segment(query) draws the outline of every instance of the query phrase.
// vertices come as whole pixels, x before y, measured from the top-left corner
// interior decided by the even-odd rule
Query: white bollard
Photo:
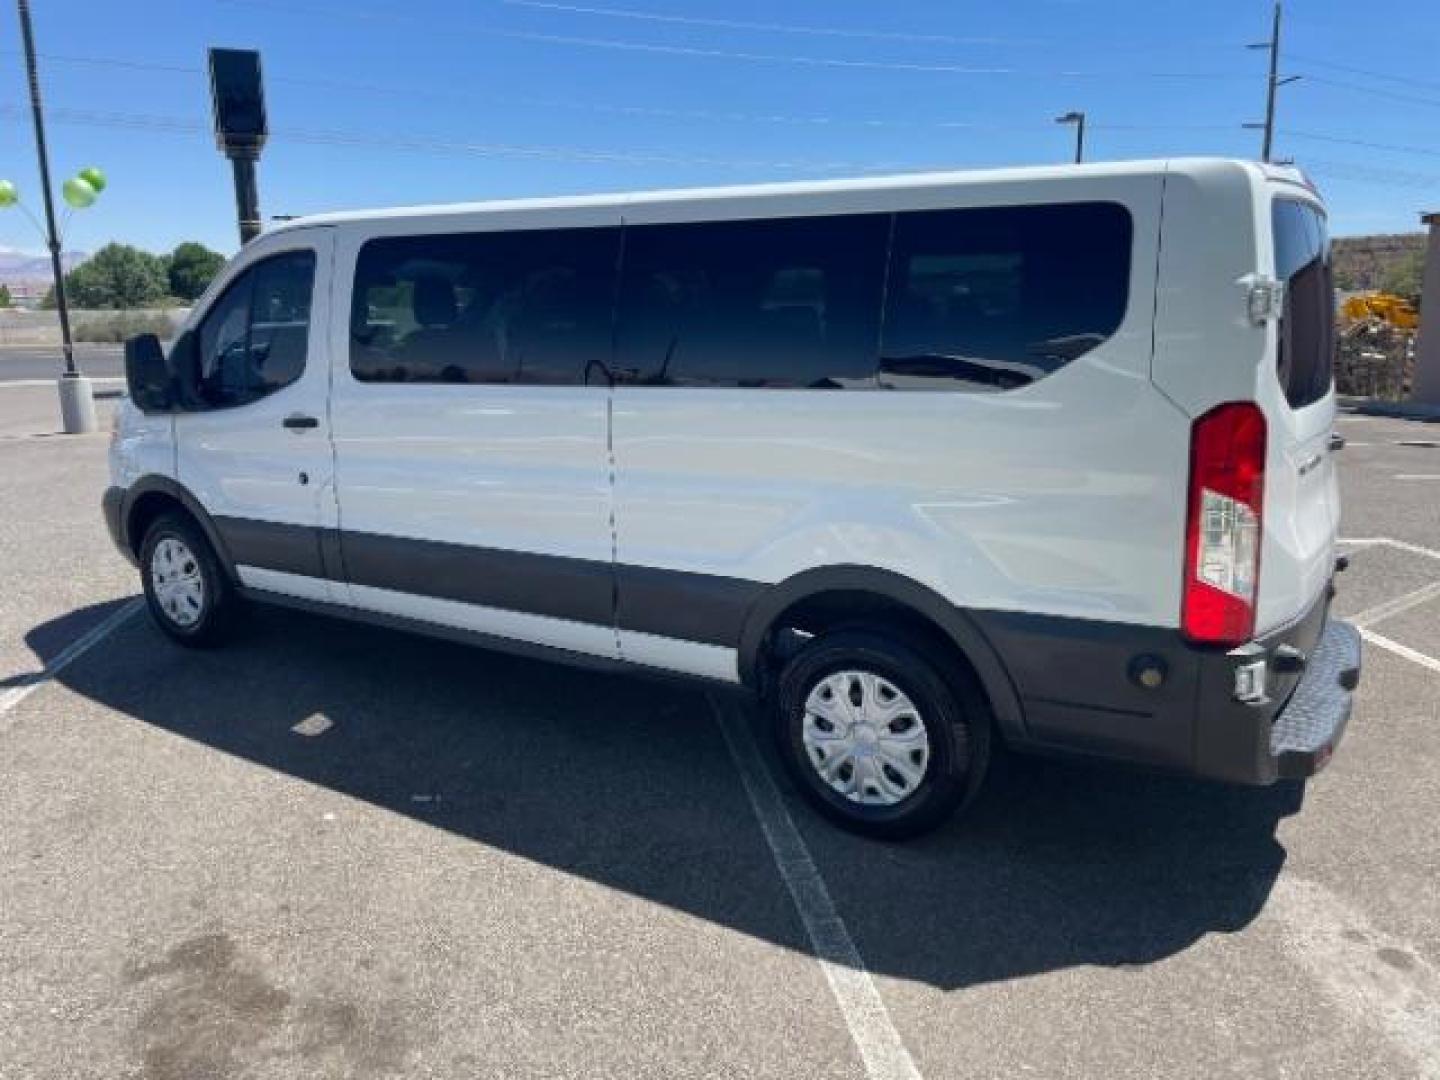
[[[68,434],[79,434],[95,432],[98,428],[91,380],[81,375],[64,375],[58,381],[59,392],[64,432]]]

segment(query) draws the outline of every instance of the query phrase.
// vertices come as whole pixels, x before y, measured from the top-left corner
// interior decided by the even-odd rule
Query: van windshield
[[[1330,243],[1324,215],[1310,204],[1288,199],[1276,199],[1272,211],[1276,274],[1284,289],[1277,357],[1277,374],[1291,408],[1298,409],[1324,398],[1331,388],[1335,337],[1335,308]]]

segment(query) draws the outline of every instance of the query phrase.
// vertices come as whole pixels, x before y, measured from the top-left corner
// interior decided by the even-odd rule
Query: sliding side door
[[[381,235],[348,234],[336,255],[348,319],[335,362],[332,399],[341,543],[350,603],[363,609],[605,657],[615,656],[607,375],[620,232],[617,215],[581,211],[564,228],[510,229],[502,217],[396,221]]]

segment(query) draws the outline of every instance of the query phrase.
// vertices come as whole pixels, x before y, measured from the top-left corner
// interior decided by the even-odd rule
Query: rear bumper
[[[1325,766],[1338,745],[1351,715],[1353,692],[1358,683],[1361,666],[1360,634],[1352,624],[1332,620],[1328,622],[1302,679],[1294,694],[1272,723],[1270,734],[1270,757],[1280,778],[1296,779],[1311,776]]]
[[[1226,650],[1194,646],[1175,630],[1013,613],[975,612],[975,618],[1007,668],[1022,702],[1023,730],[1007,733],[1017,749],[1103,757],[1226,782],[1260,785],[1313,775],[1328,762],[1346,730],[1361,666],[1360,638],[1352,625],[1329,618],[1330,589],[1325,590],[1300,618],[1239,648]],[[1237,696],[1237,675],[1242,668],[1264,662],[1264,678],[1248,701]],[[1164,673],[1158,684],[1145,685],[1140,673],[1156,669]]]
[[[1262,784],[1311,776],[1327,764],[1343,735],[1351,714],[1353,693],[1358,683],[1362,663],[1359,633],[1351,624],[1329,618],[1329,589],[1300,620],[1240,648],[1204,658],[1195,727],[1195,774],[1240,783]],[[1264,697],[1252,703],[1238,700],[1235,693],[1238,668],[1262,661],[1267,665]],[[1304,666],[1298,671],[1275,670],[1289,659],[1292,667],[1297,660]]]

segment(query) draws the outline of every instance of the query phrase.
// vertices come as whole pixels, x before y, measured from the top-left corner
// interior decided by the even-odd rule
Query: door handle
[[[292,414],[282,419],[282,425],[286,428],[292,430],[313,429],[319,427],[319,421],[317,417],[300,414]]]

